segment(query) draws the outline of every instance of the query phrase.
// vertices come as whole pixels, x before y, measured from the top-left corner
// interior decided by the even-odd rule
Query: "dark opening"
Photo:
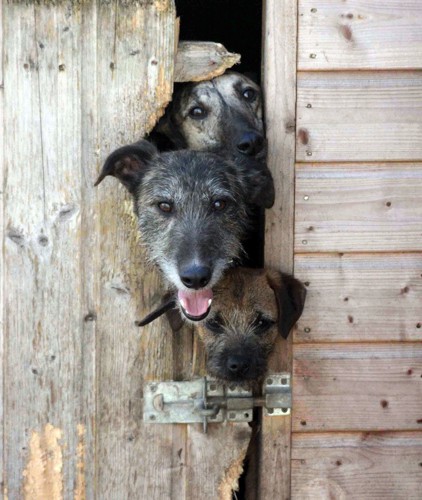
[[[231,69],[245,74],[260,84],[261,76],[262,4],[262,0],[176,0],[177,15],[180,16],[180,40],[221,42],[229,51],[241,54],[241,63]],[[249,257],[245,264],[251,267],[263,267],[264,233],[264,218],[263,211],[257,211],[254,215],[254,228],[245,244],[245,249]],[[240,489],[233,497],[239,500],[255,496],[252,490],[256,488],[255,460],[247,458],[244,464],[244,472],[239,481]],[[251,448],[256,439],[252,439]]]
[[[176,0],[177,15],[180,16],[180,40],[221,42],[229,51],[241,54],[241,63],[231,69],[240,72],[260,83],[261,56],[262,16],[262,0]],[[252,214],[253,226],[244,244],[248,258],[242,263],[249,267],[263,267],[264,241],[264,217],[263,210],[257,210]]]

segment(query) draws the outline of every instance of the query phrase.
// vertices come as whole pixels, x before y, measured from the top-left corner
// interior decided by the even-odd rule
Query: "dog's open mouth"
[[[202,289],[193,291],[179,290],[178,293],[178,299],[180,303],[183,314],[191,321],[200,321],[206,318],[210,310],[211,303],[213,298],[213,293],[211,289]]]

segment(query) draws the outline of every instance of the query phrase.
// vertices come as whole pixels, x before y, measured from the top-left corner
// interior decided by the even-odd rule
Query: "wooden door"
[[[1,7],[1,30],[2,170],[2,206],[1,221],[4,232],[2,251],[2,338],[0,350],[2,359],[2,487],[5,498],[47,499],[194,498],[200,491],[203,498],[230,497],[239,476],[250,435],[248,424],[212,426],[206,436],[197,425],[145,425],[142,420],[143,383],[151,380],[188,379],[203,372],[203,357],[190,328],[185,328],[175,337],[164,319],[141,330],[134,324],[159,300],[162,286],[155,270],[146,265],[128,193],[110,177],[97,188],[93,186],[104,159],[113,149],[139,139],[152,128],[172,96],[177,39],[174,1],[166,0],[131,2],[77,2],[62,0],[53,4],[46,2],[2,2]],[[181,49],[186,58],[176,60],[177,79],[182,79],[186,68],[191,76],[199,53],[202,78],[211,77],[235,63],[238,57],[218,49],[211,66],[203,57],[211,47],[197,47],[192,56],[185,44]]]

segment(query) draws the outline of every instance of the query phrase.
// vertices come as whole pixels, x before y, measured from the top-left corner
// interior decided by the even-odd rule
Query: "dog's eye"
[[[217,334],[221,334],[224,333],[224,329],[221,318],[218,315],[213,318],[205,322],[205,327],[212,332]]]
[[[261,314],[258,314],[254,321],[252,325],[255,332],[255,333],[259,334],[263,334],[275,324],[275,323],[276,322],[271,319],[264,316],[260,313]]]
[[[212,207],[214,211],[222,211],[226,208],[227,202],[224,200],[216,200],[212,203]]]
[[[255,98],[257,94],[257,93],[254,89],[250,88],[246,88],[242,93],[243,97],[248,101],[253,101]]]
[[[191,108],[189,112],[189,116],[196,119],[200,119],[204,118],[207,114],[206,110],[202,107],[198,106],[194,106],[196,107]]]
[[[170,213],[173,211],[173,204],[169,202],[159,202],[157,205],[161,212]]]

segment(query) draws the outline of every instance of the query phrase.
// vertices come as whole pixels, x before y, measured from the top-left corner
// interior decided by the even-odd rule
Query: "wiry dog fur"
[[[157,264],[169,282],[179,290],[197,290],[203,288],[209,289],[217,283],[223,272],[241,252],[241,239],[248,222],[246,200],[255,199],[258,204],[262,196],[260,186],[251,187],[239,167],[228,160],[214,154],[184,150],[164,153],[159,153],[153,145],[145,140],[116,150],[108,157],[97,181],[97,186],[108,174],[118,178],[132,194],[143,242],[147,248],[152,261]],[[186,285],[186,275],[194,273],[194,279],[198,270],[206,270],[202,280],[196,280],[192,286]]]
[[[268,357],[272,350],[278,335],[287,338],[291,329],[302,314],[307,290],[300,281],[289,275],[272,270],[240,268],[234,268],[228,270],[215,288],[213,306],[207,318],[197,324],[199,334],[205,346],[207,357],[207,371],[213,377],[224,382],[232,382],[249,385],[261,381],[267,371]],[[169,295],[160,307],[138,324],[143,326],[176,305],[176,301]],[[173,313],[168,317],[174,329],[180,328],[180,316]]]

